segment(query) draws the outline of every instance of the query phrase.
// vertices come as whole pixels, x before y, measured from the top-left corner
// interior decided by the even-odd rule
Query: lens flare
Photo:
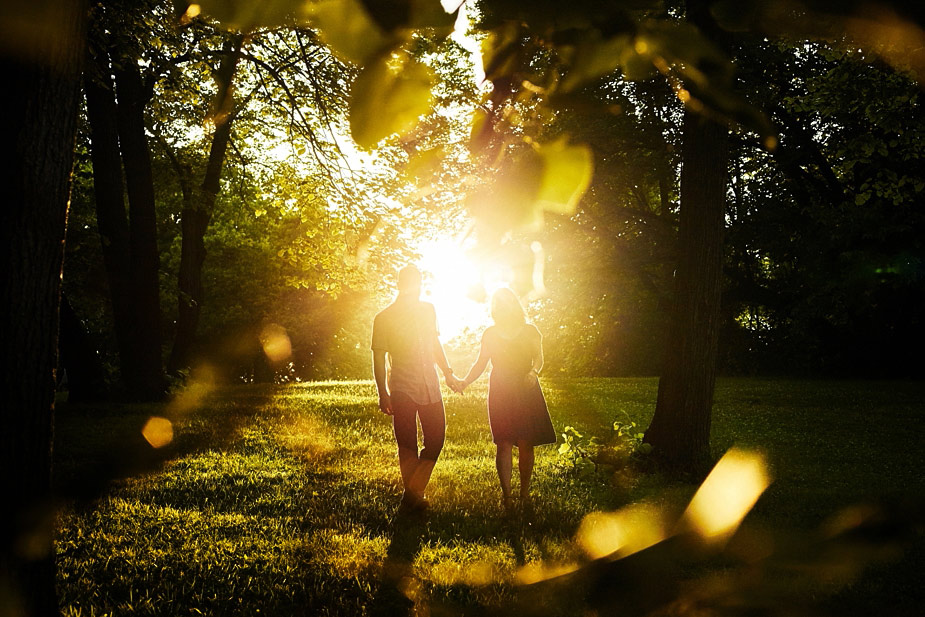
[[[764,458],[761,454],[732,448],[720,460],[697,491],[682,518],[682,525],[691,529],[705,540],[712,541],[724,540],[733,533],[771,481]]]
[[[529,585],[576,572],[580,566],[576,563],[547,563],[538,561],[527,563],[516,572],[515,577],[515,582],[521,585]]]
[[[292,352],[291,343],[285,328],[277,324],[269,324],[261,330],[260,339],[264,352],[271,363],[279,363],[289,358]]]
[[[189,380],[184,388],[178,391],[167,407],[168,416],[176,417],[190,412],[201,407],[207,396],[215,389],[217,380],[215,370],[209,365],[205,364],[197,367],[193,370]]]
[[[614,512],[594,512],[584,518],[577,533],[578,543],[592,560],[612,555],[619,557],[623,557],[645,549],[663,540],[666,536],[666,529],[662,513],[653,506],[646,504],[635,504]]]
[[[168,445],[173,439],[174,435],[172,423],[166,418],[155,416],[151,416],[142,429],[142,434],[145,439],[153,448],[157,449]]]
[[[468,328],[478,331],[491,323],[486,302],[493,292],[507,283],[501,269],[478,263],[468,256],[463,246],[452,239],[426,241],[418,246],[417,253],[421,256],[417,263],[425,276],[422,299],[435,305],[442,340],[448,341],[463,333]]]

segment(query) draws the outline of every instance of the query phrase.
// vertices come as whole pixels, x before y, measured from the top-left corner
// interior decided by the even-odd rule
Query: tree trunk
[[[67,376],[68,402],[80,403],[103,400],[106,396],[102,364],[97,349],[93,346],[90,336],[65,295],[61,293],[60,320],[58,348],[59,352],[59,364]]]
[[[728,151],[728,131],[726,127],[687,109],[684,116],[681,183],[680,232],[680,263],[676,272],[675,297],[664,370],[660,380],[655,413],[644,440],[651,444],[657,457],[677,469],[696,470],[710,459],[710,433],[712,401],[715,381],[718,336],[721,317],[721,302],[724,218]]]
[[[233,115],[233,95],[232,82],[236,68],[243,39],[242,35],[236,35],[226,43],[223,57],[217,73],[218,91],[211,113],[215,127],[206,170],[201,186],[193,193],[192,200],[185,206],[181,215],[181,229],[182,235],[181,260],[178,278],[178,315],[176,337],[168,365],[168,372],[175,373],[189,367],[203,300],[202,269],[206,254],[204,239],[212,214],[220,186],[220,179],[227,146],[230,140]]]
[[[129,225],[125,209],[122,170],[119,150],[116,103],[108,56],[104,50],[91,49],[88,55],[88,62],[84,77],[87,114],[90,131],[90,150],[93,172],[96,214],[104,261],[107,272],[122,379],[130,390],[137,372],[135,333],[136,329],[132,304]]]
[[[15,24],[22,36],[14,53],[7,44],[0,53],[0,64],[7,93],[0,98],[0,125],[12,157],[0,169],[3,196],[0,205],[0,299],[5,315],[0,321],[1,384],[4,400],[0,411],[0,587],[3,591],[4,611],[32,616],[57,615],[53,537],[54,511],[51,501],[51,458],[58,317],[66,221],[80,89],[80,70],[86,9],[83,3],[60,0],[42,4],[27,14],[35,21]]]
[[[159,285],[159,260],[157,244],[155,198],[149,146],[144,123],[144,109],[150,97],[146,92],[136,60],[130,57],[114,64],[118,103],[117,107],[118,131],[129,204],[129,218],[131,293],[135,330],[134,335],[136,370],[131,377],[132,395],[145,400],[156,400],[165,396],[166,386],[163,369]]]

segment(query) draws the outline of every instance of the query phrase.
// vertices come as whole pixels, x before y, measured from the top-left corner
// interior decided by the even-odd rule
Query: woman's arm
[[[486,341],[487,330],[482,337],[479,355],[475,362],[470,369],[466,377],[462,380],[461,385],[463,389],[479,378],[484,371],[490,359],[490,355]]]
[[[536,329],[536,336],[534,341],[533,358],[532,369],[534,373],[539,374],[544,365],[544,358],[541,333]]]
[[[531,344],[531,370],[528,372],[524,381],[525,386],[530,387],[537,382],[538,374],[542,370],[544,363],[544,358],[542,344],[542,336],[534,326],[531,326],[536,334],[532,337]]]

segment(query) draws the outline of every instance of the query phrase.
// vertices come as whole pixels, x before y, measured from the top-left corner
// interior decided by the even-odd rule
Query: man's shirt
[[[392,304],[377,314],[374,320],[371,349],[387,352],[390,360],[390,369],[388,381],[390,392],[403,392],[412,398],[416,403],[424,405],[442,401],[439,382],[435,367],[434,354],[435,341],[438,335],[435,310],[432,304],[413,298],[404,298],[399,296]]]

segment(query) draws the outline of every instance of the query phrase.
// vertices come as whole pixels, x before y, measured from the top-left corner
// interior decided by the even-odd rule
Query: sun
[[[440,238],[423,241],[415,248],[420,257],[416,263],[424,275],[422,299],[433,304],[436,310],[441,339],[447,342],[461,335],[468,329],[478,331],[490,324],[488,300],[495,290],[507,284],[503,272],[492,264],[482,263],[470,257],[464,244],[452,238]]]

